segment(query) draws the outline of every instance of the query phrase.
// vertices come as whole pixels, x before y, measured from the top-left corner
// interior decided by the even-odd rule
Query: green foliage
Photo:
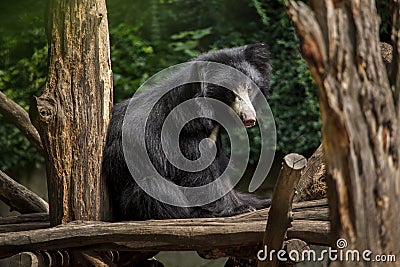
[[[171,38],[174,41],[169,44],[169,46],[173,51],[178,52],[182,52],[188,56],[191,57],[196,57],[199,53],[199,41],[205,37],[205,36],[210,35],[212,31],[212,27],[207,27],[209,28],[195,30],[191,31],[183,31],[179,33],[172,35]]]
[[[266,26],[270,24],[270,22],[269,18],[266,13],[266,11],[263,7],[261,2],[257,0],[252,0],[252,2],[257,11],[257,12],[259,15],[263,24]]]
[[[265,32],[265,42],[270,48],[274,71],[270,86],[271,88],[271,94],[269,100],[275,119],[277,130],[277,150],[284,153],[295,152],[308,155],[320,144],[320,119],[316,88],[312,80],[308,69],[298,50],[298,41],[293,28],[285,12],[285,8],[282,2],[274,1],[264,1],[261,8],[257,8],[257,12],[259,12],[261,17],[268,17],[268,20],[263,19]]]
[[[38,167],[42,162],[43,164],[43,159],[31,145],[15,126],[10,123],[3,123],[3,119],[0,115],[1,126],[0,127],[1,136],[0,134],[0,142],[1,146],[0,151],[0,169],[10,173],[17,172],[22,169],[29,168],[33,166]]]
[[[391,24],[390,5],[390,1],[386,0],[378,0],[376,4],[377,6],[377,10],[381,20],[380,31],[380,35],[381,41],[385,42],[390,43],[391,37],[390,39],[391,31]]]
[[[169,38],[171,42],[160,41],[156,42],[147,40],[140,36],[140,29],[133,26],[129,26],[123,23],[110,30],[112,67],[114,76],[115,101],[118,102],[131,96],[148,78],[164,68],[184,61],[200,53],[200,41],[205,37],[211,34],[211,28],[207,28],[191,31],[184,31],[173,35]]]
[[[138,32],[137,28],[129,27],[124,24],[117,25],[117,27],[110,29],[111,55],[113,74],[114,79],[115,97],[116,101],[118,102],[131,96],[138,87],[153,74],[155,61],[153,48],[150,43],[138,37]]]
[[[1,62],[0,75],[0,90],[23,107],[26,111],[29,108],[30,100],[33,95],[39,95],[45,80],[47,57],[47,48],[45,41],[44,29],[37,29],[23,33],[24,39],[15,39],[5,35],[0,42],[0,49],[3,61]],[[0,115],[0,169],[6,171],[12,172],[33,165],[42,163],[43,159],[13,124],[7,121]],[[13,55],[15,45],[28,48],[23,54],[30,54],[30,57],[23,57],[19,59]]]

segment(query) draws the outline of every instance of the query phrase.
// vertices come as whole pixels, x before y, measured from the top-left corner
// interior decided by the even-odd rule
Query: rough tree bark
[[[326,172],[326,162],[324,156],[322,143],[318,148],[308,160],[306,168],[302,172],[300,180],[298,185],[296,188],[296,194],[293,201],[295,202],[311,200],[319,199],[327,197]],[[391,73],[391,69],[392,59],[393,50],[391,45],[387,43],[381,42],[380,45],[381,55],[387,71],[389,73]]]
[[[311,0],[311,8],[300,2],[288,1],[288,13],[296,28],[301,44],[301,51],[309,66],[313,77],[319,89],[319,100],[323,123],[322,134],[323,147],[327,163],[328,177],[328,194],[330,201],[332,230],[336,238],[346,238],[349,249],[370,250],[375,254],[394,254],[400,258],[400,219],[398,215],[400,210],[400,158],[399,132],[400,109],[397,101],[400,84],[398,72],[399,66],[399,37],[399,20],[394,20],[393,31],[395,49],[391,68],[396,74],[391,87],[380,53],[379,42],[379,21],[374,0],[344,0],[340,1],[328,0]],[[394,1],[394,17],[399,17],[399,1]],[[338,265],[347,263],[334,262]],[[367,263],[351,263],[362,265]]]
[[[302,170],[300,180],[296,188],[296,193],[294,197],[293,202],[297,202],[311,200],[326,198],[327,196],[326,173],[326,167],[322,145],[321,144],[318,148],[308,160],[306,167]]]
[[[102,152],[112,104],[112,76],[109,49],[109,38],[106,5],[104,0],[50,0],[48,5],[47,32],[49,48],[49,59],[47,79],[41,96],[36,99],[36,105],[31,108],[31,119],[38,130],[44,147],[48,185],[51,226],[69,222],[73,220],[96,220],[107,219],[108,203],[105,194],[105,185],[100,176],[101,168]]]

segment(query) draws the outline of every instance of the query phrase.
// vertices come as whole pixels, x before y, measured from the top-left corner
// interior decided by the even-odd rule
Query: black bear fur
[[[112,205],[113,221],[201,217],[212,217],[229,216],[269,206],[271,200],[265,199],[260,199],[252,195],[238,192],[233,190],[213,203],[198,207],[179,207],[166,204],[159,201],[146,194],[136,183],[129,172],[124,156],[122,145],[122,126],[127,107],[129,103],[129,99],[114,106],[107,136],[103,157],[102,174],[106,180]],[[163,177],[181,186],[198,186],[208,184],[218,177],[226,168],[228,161],[221,139],[221,130],[216,137],[217,156],[209,167],[202,171],[192,173],[180,170],[167,161],[160,144],[160,129],[165,118],[174,107],[185,100],[200,97],[210,97],[222,101],[228,105],[232,105],[235,100],[235,93],[227,89],[209,84],[197,85],[188,84],[175,88],[162,98],[153,109],[146,127],[146,143],[150,157],[154,166]],[[224,64],[239,70],[252,79],[265,96],[267,92],[269,79],[271,74],[271,68],[268,51],[262,43],[234,48],[221,50],[201,55],[193,59],[193,61],[210,61]],[[203,118],[198,118],[185,125],[179,136],[180,149],[187,158],[193,160],[199,157],[199,142],[210,135],[218,124],[214,120]],[[139,117],[141,112],[139,106],[135,112]],[[129,125],[130,128],[136,125]]]

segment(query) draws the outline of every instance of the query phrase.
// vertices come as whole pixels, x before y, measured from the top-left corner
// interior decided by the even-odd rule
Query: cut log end
[[[307,161],[305,157],[299,154],[295,153],[290,153],[292,154],[289,154],[284,157],[284,161],[287,166],[295,170],[300,170],[304,168],[307,163]]]

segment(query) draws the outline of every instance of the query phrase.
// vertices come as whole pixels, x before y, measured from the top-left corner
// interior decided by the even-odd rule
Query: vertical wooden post
[[[295,193],[295,189],[300,179],[301,173],[308,161],[301,155],[292,152],[284,157],[281,170],[276,184],[274,189],[271,206],[268,216],[270,218],[267,223],[266,230],[264,234],[262,250],[266,246],[268,251],[273,251],[277,252],[283,248],[283,244],[286,237],[287,228],[289,227],[293,219],[292,216],[292,203]],[[272,258],[267,257],[267,260],[258,262],[258,267],[274,267],[280,265],[276,254],[274,254]]]
[[[106,5],[104,0],[49,0],[47,23],[47,33],[49,48],[49,58],[47,80],[41,96],[36,99],[36,105],[31,108],[31,119],[38,130],[44,147],[45,153],[50,209],[50,219],[52,226],[75,220],[96,220],[107,219],[108,203],[104,182],[101,178],[101,164],[103,148],[112,105],[112,77],[109,46],[109,38]]]
[[[400,83],[396,81],[391,86],[381,57],[379,43],[379,21],[374,0],[355,1],[311,0],[310,8],[302,2],[288,1],[288,13],[294,24],[301,42],[302,55],[306,60],[319,90],[319,100],[323,123],[322,131],[324,152],[327,163],[328,177],[328,193],[331,212],[332,230],[336,238],[344,238],[347,242],[347,249],[363,251],[367,249],[375,254],[393,254],[400,258],[400,181],[400,121],[400,109],[397,100]],[[399,36],[399,20],[393,26],[393,35]],[[352,262],[351,265],[366,265],[370,266],[371,262]],[[398,65],[400,61],[394,52],[394,63]],[[332,264],[347,266],[347,261]],[[397,266],[392,261],[388,266]],[[398,1],[394,1],[399,11]]]

